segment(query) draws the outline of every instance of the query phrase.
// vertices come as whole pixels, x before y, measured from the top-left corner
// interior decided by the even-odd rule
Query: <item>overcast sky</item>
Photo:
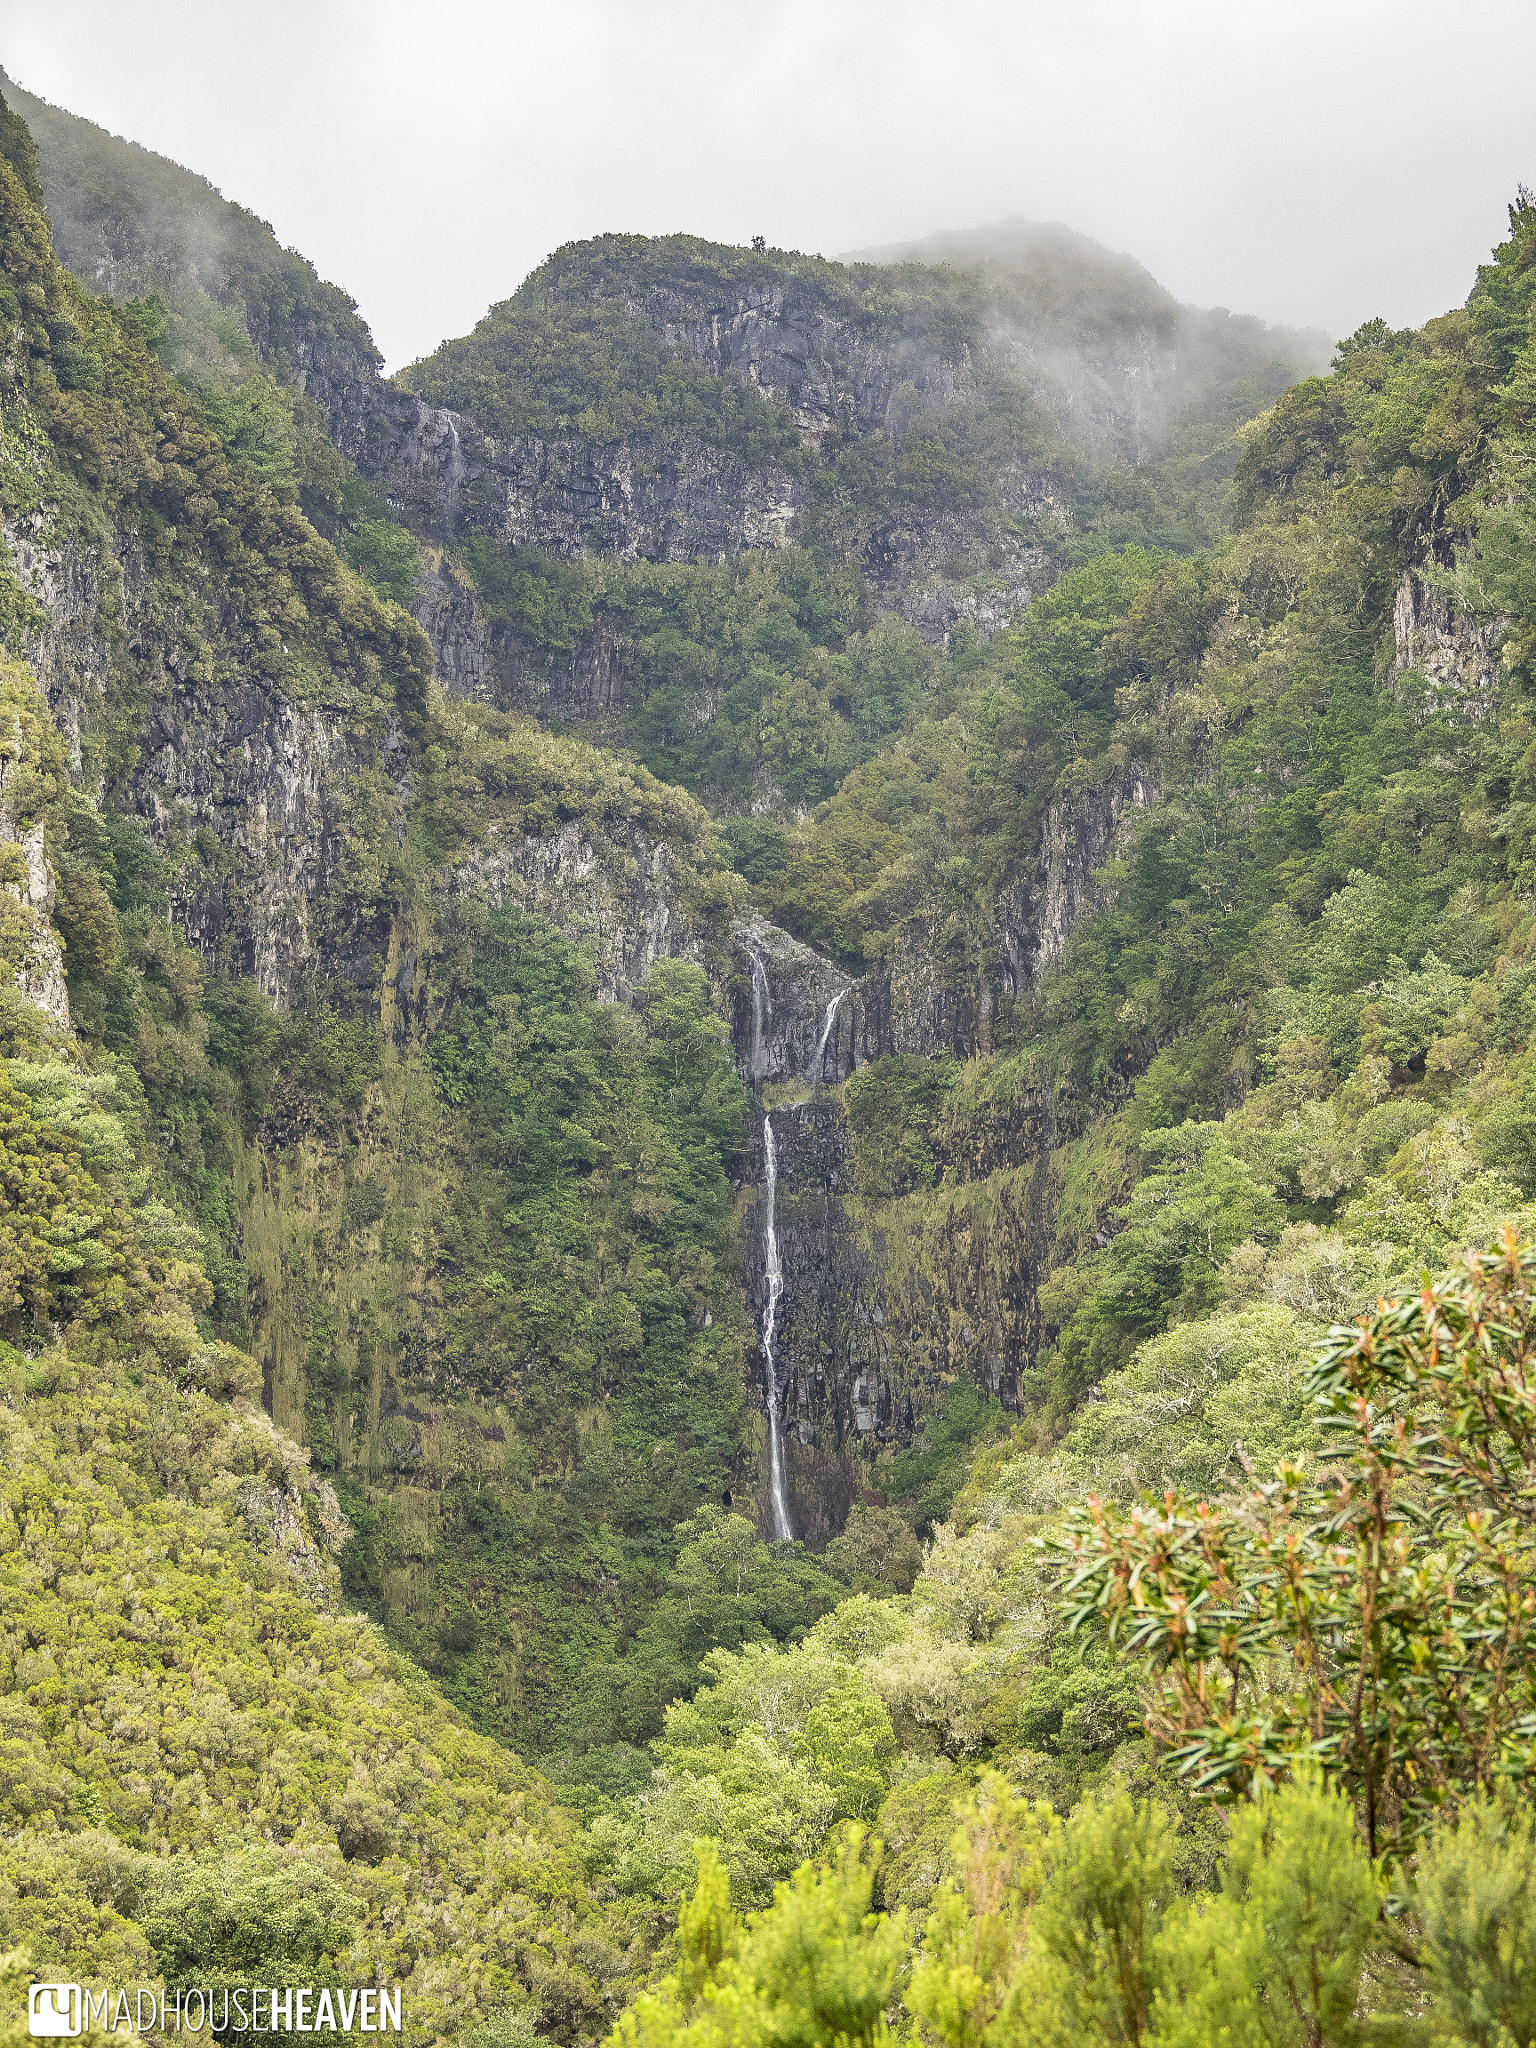
[[[393,368],[465,330],[559,243],[608,230],[675,231],[831,253],[1013,215],[1064,222],[1141,259],[1179,298],[1345,333],[1374,313],[1413,324],[1462,300],[1519,181],[1536,184],[1536,5],[1508,0],[1014,0],[434,0],[0,0],[0,61],[28,89],[192,167],[256,212],[357,298]]]

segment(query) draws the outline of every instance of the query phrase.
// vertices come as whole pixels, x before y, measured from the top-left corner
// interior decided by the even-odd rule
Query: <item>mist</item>
[[[454,0],[428,11],[396,0],[196,0],[7,0],[0,8],[0,62],[27,89],[203,173],[355,296],[392,368],[467,330],[556,245],[604,231],[673,232],[827,253],[901,242],[1011,216],[1061,223],[1138,258],[1178,300],[1342,335],[1376,313],[1406,326],[1461,302],[1519,181],[1536,182],[1536,146],[1527,101],[1536,12],[1514,0],[1470,0],[1452,16],[1422,0],[1242,6],[1203,0],[916,4],[911,0],[565,0],[561,7]]]

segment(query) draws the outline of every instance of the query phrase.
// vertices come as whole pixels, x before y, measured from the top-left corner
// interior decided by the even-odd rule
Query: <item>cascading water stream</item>
[[[775,1541],[792,1541],[793,1533],[787,1506],[782,1409],[775,1344],[779,1305],[783,1289],[783,1275],[776,1226],[777,1153],[770,1112],[765,1113],[763,1127],[765,1174],[764,1225],[764,1301],[760,1326],[765,1365],[765,1401],[768,1422],[771,1536]],[[765,962],[755,950],[748,948],[753,984],[751,1079],[761,1080],[765,1069],[765,1049],[774,1011]]]
[[[764,1242],[765,1299],[760,1327],[766,1374],[766,1402],[769,1432],[770,1505],[773,1541],[788,1541],[793,1539],[786,1498],[782,1408],[775,1347],[778,1308],[783,1289],[783,1275],[776,1229],[777,1156],[771,1114],[765,1114],[763,1127],[765,1175]]]
[[[821,1082],[823,1061],[834,1026],[838,1008],[848,993],[847,988],[836,992],[829,1001],[825,1019],[805,1078],[808,1083],[815,1085]]]
[[[753,990],[753,1031],[751,1065],[751,1079],[758,1080],[762,1073],[763,1050],[772,1020],[772,1003],[765,964],[757,953],[748,949],[752,968]]]

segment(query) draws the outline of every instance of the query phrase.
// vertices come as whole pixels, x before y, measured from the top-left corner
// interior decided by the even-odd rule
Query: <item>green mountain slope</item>
[[[601,2020],[605,1996],[571,1951],[597,1919],[572,1847],[573,1825],[508,1751],[472,1733],[368,1622],[338,1612],[335,1562],[327,1554],[347,1533],[328,1488],[315,1488],[304,1456],[240,1396],[229,1406],[136,1364],[82,1365],[56,1349],[29,1363],[7,1345],[4,1645],[7,1827],[0,1855],[0,1908],[9,1947],[24,1944],[38,1972],[100,1985],[246,1983],[265,1968],[287,1983],[402,1982],[411,2034],[422,2041],[456,2031],[480,2008],[563,2004],[567,2026]]]
[[[305,257],[280,245],[269,225],[222,195],[198,174],[52,105],[4,78],[5,98],[26,123],[37,149],[39,182],[59,262],[89,289],[123,301],[156,295],[179,312],[203,300],[233,312],[262,357],[302,383],[316,368],[327,379],[346,361],[361,375],[381,360],[353,303],[339,288],[321,281]]]
[[[155,295],[94,296],[57,260],[42,200],[73,250],[166,174],[60,117],[40,161],[10,110],[0,125],[0,502],[8,554],[0,601],[0,1367],[8,1450],[0,1933],[50,1970],[179,1982],[403,1979],[420,2039],[597,2039],[649,1974],[678,1969],[626,2038],[713,2038],[690,1969],[729,1965],[753,2026],[780,1997],[776,1941],[883,1942],[882,2003],[912,1947],[863,1920],[871,1904],[939,1916],[921,1969],[981,1954],[962,1892],[1032,1839],[1104,1866],[1142,1828],[1156,1909],[1271,1851],[1173,1785],[1140,1734],[1148,1699],[1136,1661],[1067,1629],[1036,1545],[1088,1493],[1237,1493],[1321,1442],[1305,1364],[1324,1329],[1536,1212],[1530,920],[1534,208],[1524,196],[1464,307],[1412,333],[1369,323],[1303,382],[1239,322],[1201,338],[1135,271],[1034,234],[967,248],[972,267],[842,266],[673,238],[576,244],[378,403],[351,455],[253,306],[335,307],[251,231],[248,271],[205,285],[197,235],[240,235],[205,192],[163,183],[193,253]],[[1008,317],[1079,339],[1162,331],[1173,367],[1155,449],[1079,434],[1085,383],[1027,381],[1007,354]],[[799,1544],[760,1541],[766,1391],[782,1432]],[[1413,2011],[1419,1961],[1381,1951],[1368,1996]],[[764,1909],[798,1864],[838,1850],[842,1876],[807,1874],[746,1934],[721,1896]],[[927,1979],[911,2010],[964,2040],[964,2000]],[[1296,1807],[1355,1871],[1341,1809]],[[714,1840],[677,1952],[663,1945]],[[535,527],[507,524],[529,463]],[[781,1292],[768,1288],[769,1152]]]
[[[751,1447],[743,1411],[727,1179],[742,1110],[700,965],[665,955],[638,963],[631,1009],[596,1001],[595,935],[609,933],[626,861],[654,860],[682,948],[736,900],[706,815],[638,770],[494,713],[477,722],[435,697],[426,642],[402,609],[376,596],[305,520],[294,490],[222,434],[194,376],[168,374],[136,309],[89,297],[58,268],[23,176],[10,168],[5,225],[13,346],[6,404],[11,629],[38,661],[82,767],[78,781],[24,667],[7,669],[6,1055],[77,1120],[104,1102],[128,1135],[102,1141],[125,1190],[98,1227],[40,1220],[13,1335],[32,1346],[74,1319],[79,1269],[120,1293],[147,1229],[157,1248],[135,1316],[168,1287],[176,1328],[257,1348],[269,1407],[346,1490],[359,1529],[346,1570],[487,1724],[535,1732],[568,1673],[635,1625],[679,1547],[674,1526],[728,1491]],[[538,907],[539,850],[593,867],[569,938]]]
[[[764,910],[837,958],[853,977],[853,1032],[919,1002],[907,1047],[857,1038],[836,1191],[800,1182],[793,1243],[832,1246],[827,1283],[792,1300],[782,1321],[799,1426],[829,1427],[832,1404],[816,1383],[874,1378],[891,1410],[931,1399],[935,1378],[997,1386],[1029,1415],[1040,1451],[1144,1344],[1263,1302],[1315,1326],[1440,1263],[1530,1200],[1522,991],[1530,942],[1525,880],[1529,512],[1525,270],[1531,215],[1523,201],[1464,309],[1406,335],[1371,324],[1342,346],[1335,374],[1297,386],[1247,433],[1229,541],[1190,562],[1111,550],[1063,576],[1014,632],[952,662],[949,715],[922,720],[800,824],[740,835]],[[904,1450],[894,1423],[862,1437],[901,1497]]]

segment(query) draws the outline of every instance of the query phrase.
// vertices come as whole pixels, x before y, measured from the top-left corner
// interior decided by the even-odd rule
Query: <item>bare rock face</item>
[[[20,875],[0,883],[0,950],[19,994],[67,1032],[71,1025],[62,951],[50,919],[55,897],[55,881],[46,856],[42,826],[20,830],[9,817],[6,803],[4,761],[0,756],[0,848],[14,847],[20,854]]]
[[[345,383],[336,402],[328,407],[334,444],[380,487],[417,530],[439,540],[455,534],[463,522],[466,493],[483,473],[484,451],[473,425],[454,412],[430,405],[381,381],[376,372],[372,380]]]
[[[1083,920],[1110,906],[1114,892],[1097,877],[1132,831],[1136,819],[1158,800],[1161,785],[1148,764],[1129,761],[1113,779],[1054,802],[1047,812],[1036,863],[967,931],[958,933],[940,912],[921,910],[896,929],[890,952],[853,987],[842,1026],[855,1063],[896,1055],[968,1057],[991,1050],[999,1013],[1039,988],[1042,978],[1062,964],[1069,936]]]
[[[815,950],[762,920],[747,920],[733,928],[737,967],[733,980],[733,1036],[744,1075],[755,1086],[774,1083],[798,1083],[808,1088],[844,1078],[855,1064],[850,1002],[855,984]]]
[[[1113,904],[1113,890],[1098,879],[1098,872],[1123,843],[1136,817],[1156,803],[1162,790],[1155,770],[1147,763],[1129,762],[1115,778],[1050,804],[1043,829],[1041,859],[1034,873],[1001,898],[993,914],[1009,994],[1038,988],[1044,975],[1062,965],[1068,939],[1079,924]]]
[[[161,609],[131,531],[95,547],[20,528],[5,534],[17,571],[43,615],[26,651],[83,783],[99,798],[109,794],[99,735],[109,698],[132,705],[140,722],[124,766],[113,772],[111,797],[141,820],[154,844],[190,843],[197,856],[177,863],[170,886],[171,914],[204,957],[227,973],[252,977],[283,1008],[321,977],[368,988],[376,986],[388,944],[387,915],[371,898],[353,864],[354,806],[366,804],[375,830],[409,802],[410,776],[398,724],[391,715],[355,714],[297,698],[229,653],[212,680],[183,654],[179,614]]]
[[[21,582],[39,605],[39,619],[25,652],[45,691],[55,722],[69,750],[76,773],[82,768],[82,735],[105,698],[110,654],[101,616],[104,582],[141,587],[143,570],[136,550],[126,538],[122,555],[112,561],[104,576],[100,550],[53,541],[43,520],[0,525],[0,531]]]
[[[412,594],[410,609],[433,645],[438,675],[445,688],[455,695],[561,722],[597,723],[625,707],[629,691],[628,650],[612,617],[601,613],[568,649],[533,650],[514,632],[488,618],[473,586],[443,550],[428,550],[425,576]]]
[[[1395,675],[1400,693],[1416,696],[1421,719],[1448,713],[1478,723],[1492,714],[1500,668],[1498,647],[1509,622],[1502,620],[1474,620],[1458,609],[1450,592],[1421,571],[1409,569],[1401,578],[1394,602]]]
[[[596,964],[598,996],[607,1001],[628,1002],[660,959],[699,956],[699,934],[681,894],[675,853],[669,844],[635,827],[613,824],[601,830],[572,822],[553,833],[533,837],[500,830],[449,873],[442,890],[451,923],[456,906],[471,898],[498,910],[512,904],[543,915],[570,940],[591,946]]]
[[[423,580],[412,594],[410,609],[433,645],[437,675],[447,689],[457,696],[488,702],[501,700],[489,626],[472,585],[440,551],[430,556]]]
[[[716,561],[747,550],[786,546],[804,487],[775,464],[750,462],[729,450],[687,440],[644,452],[628,444],[603,445],[568,433],[545,441],[524,436],[499,444],[487,438],[480,443],[480,476],[495,505],[493,530],[509,547],[532,546],[566,557],[591,554],[664,562]]]
[[[860,1188],[845,1110],[834,1092],[809,1090],[760,1117],[741,1233],[742,1285],[760,1320],[765,1300],[766,1219],[764,1123],[772,1122],[776,1165],[775,1230],[782,1281],[774,1349],[793,1528],[805,1541],[822,1542],[843,1526],[851,1502],[880,1484],[874,1453],[907,1442],[958,1380],[1011,1407],[1018,1407],[1044,1331],[1037,1292],[1053,1260],[1053,1216],[1061,1197],[1056,1103],[1042,1090],[1014,1106],[998,1156],[969,1162],[962,1176],[892,1198]]]
[[[410,776],[398,727],[391,719],[373,745],[321,711],[246,679],[217,687],[181,686],[155,712],[134,777],[135,807],[158,838],[189,824],[213,835],[212,856],[178,874],[172,906],[190,941],[208,958],[253,977],[271,1000],[285,1006],[319,972],[363,989],[376,987],[387,946],[387,914],[365,900],[338,901],[350,882],[348,792],[366,779],[385,810],[402,812],[410,794]]]

